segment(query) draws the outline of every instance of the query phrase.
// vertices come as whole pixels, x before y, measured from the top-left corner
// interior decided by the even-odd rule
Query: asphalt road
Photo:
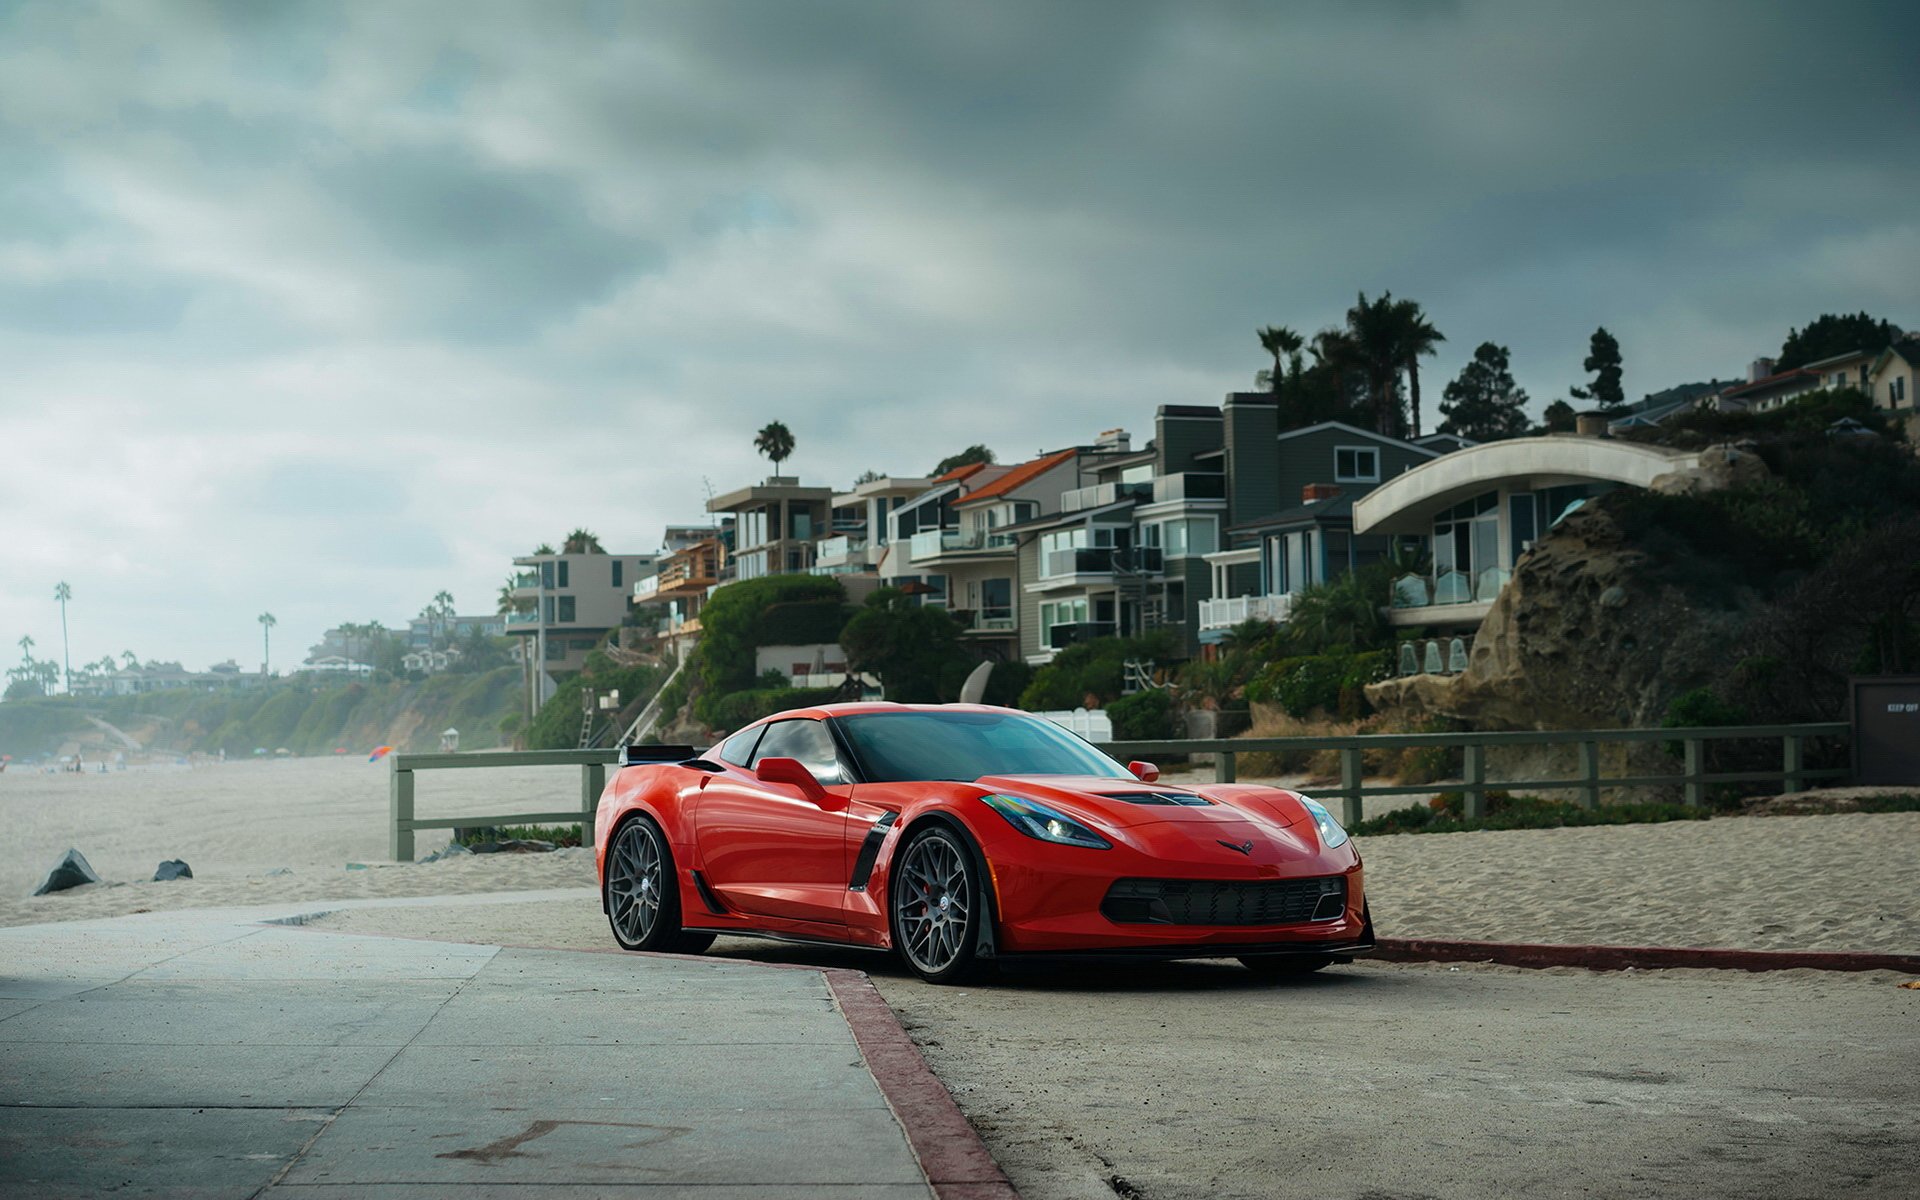
[[[1229,962],[1020,968],[988,987],[929,988],[878,958],[822,952],[817,961],[865,967],[1014,1182],[1030,1200],[1069,1198],[1301,1197],[1370,1200],[1471,1197],[1911,1197],[1920,1194],[1920,993],[1892,974],[1536,971],[1494,967],[1356,964],[1296,982],[1264,983]],[[715,951],[726,956],[816,961],[795,948],[726,940]]]

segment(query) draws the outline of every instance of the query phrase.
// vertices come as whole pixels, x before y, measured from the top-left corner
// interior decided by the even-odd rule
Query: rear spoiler
[[[619,763],[623,766],[651,763],[671,763],[684,762],[697,757],[698,751],[690,745],[666,745],[632,744],[622,748]]]

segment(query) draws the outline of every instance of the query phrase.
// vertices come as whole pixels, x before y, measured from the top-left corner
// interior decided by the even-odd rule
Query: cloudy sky
[[[1256,326],[1333,324],[1360,289],[1418,298],[1449,340],[1427,374],[1432,398],[1483,339],[1505,343],[1537,407],[1579,381],[1588,333],[1604,323],[1623,343],[1628,395],[1738,370],[1815,313],[1846,308],[1920,325],[1920,71],[1900,5],[1638,4],[775,3],[41,3],[0,0],[0,636],[58,650],[57,580],[72,583],[72,654],[260,662],[259,611],[278,614],[275,661],[292,663],[329,623],[403,620],[444,587],[468,610],[488,610],[511,555],[584,524],[616,550],[652,549],[663,524],[698,517],[706,494],[763,475],[750,435],[771,418],[793,427],[801,475],[840,485],[865,468],[910,474],[977,440],[1010,461],[1120,424],[1145,435],[1157,404],[1216,402],[1261,366]]]

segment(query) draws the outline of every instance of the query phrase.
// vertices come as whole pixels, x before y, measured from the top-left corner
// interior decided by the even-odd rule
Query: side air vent
[[[1212,801],[1195,794],[1182,792],[1133,791],[1103,794],[1105,797],[1139,805],[1154,806],[1172,806],[1195,807],[1213,805]]]

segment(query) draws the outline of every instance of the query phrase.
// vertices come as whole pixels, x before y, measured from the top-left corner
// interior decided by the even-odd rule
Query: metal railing
[[[549,823],[582,824],[582,846],[593,846],[596,807],[605,785],[608,768],[616,763],[619,750],[612,748],[511,752],[390,754],[390,853],[394,861],[409,862],[414,859],[414,833],[419,830],[489,827]],[[578,810],[471,816],[419,818],[415,814],[415,772],[428,770],[501,768],[528,766],[579,766],[581,773],[581,801]]]
[[[1597,808],[1602,788],[1680,785],[1686,806],[1703,806],[1708,783],[1781,781],[1785,793],[1804,791],[1808,781],[1846,777],[1847,768],[1806,768],[1805,749],[1808,738],[1848,738],[1852,727],[1844,722],[1765,726],[1518,732],[1484,732],[1314,737],[1127,741],[1104,742],[1099,748],[1123,760],[1161,755],[1213,754],[1216,782],[1235,782],[1239,753],[1332,750],[1340,754],[1339,786],[1317,792],[1343,800],[1343,819],[1349,826],[1362,820],[1362,799],[1367,796],[1430,795],[1438,791],[1462,791],[1467,818],[1485,817],[1488,790],[1542,789],[1579,790],[1584,807]],[[595,813],[610,768],[619,760],[617,748],[512,752],[391,754],[390,849],[394,861],[413,861],[416,830],[580,822],[583,846],[593,846]],[[528,766],[578,766],[582,775],[579,810],[420,818],[415,813],[415,773],[424,770],[501,768]],[[1362,754],[1368,749],[1397,750],[1418,747],[1459,747],[1463,753],[1463,780],[1414,785],[1365,785],[1362,780]],[[1574,778],[1489,780],[1485,756],[1488,747],[1571,745],[1579,747],[1580,774]],[[1632,776],[1603,776],[1600,771],[1599,745],[1631,742],[1680,742],[1684,759],[1680,773]],[[1782,765],[1780,770],[1709,772],[1704,768],[1707,742],[1773,739],[1781,744]]]
[[[1231,597],[1200,601],[1200,625],[1202,629],[1228,628],[1252,619],[1282,622],[1287,619],[1294,598],[1293,594]]]
[[[1367,796],[1429,795],[1442,791],[1462,791],[1466,817],[1485,817],[1488,790],[1547,789],[1578,790],[1583,807],[1597,808],[1603,787],[1681,786],[1684,805],[1703,806],[1706,786],[1713,783],[1781,781],[1784,792],[1802,792],[1809,780],[1846,777],[1846,768],[1806,768],[1804,743],[1811,738],[1850,736],[1847,722],[1792,725],[1522,732],[1489,732],[1112,742],[1100,748],[1122,760],[1157,755],[1213,754],[1216,782],[1234,782],[1239,753],[1336,750],[1340,760],[1339,786],[1318,792],[1342,798],[1345,823],[1356,824],[1362,817],[1362,799]],[[1365,785],[1362,781],[1362,753],[1368,750],[1399,750],[1418,747],[1461,748],[1463,760],[1462,780],[1416,785]],[[1580,772],[1575,778],[1488,780],[1485,754],[1489,747],[1573,745],[1579,748]],[[1679,742],[1682,747],[1682,771],[1672,774],[1604,777],[1600,772],[1599,745],[1629,742]],[[1776,740],[1781,743],[1782,767],[1776,771],[1707,772],[1704,752],[1709,741]]]

